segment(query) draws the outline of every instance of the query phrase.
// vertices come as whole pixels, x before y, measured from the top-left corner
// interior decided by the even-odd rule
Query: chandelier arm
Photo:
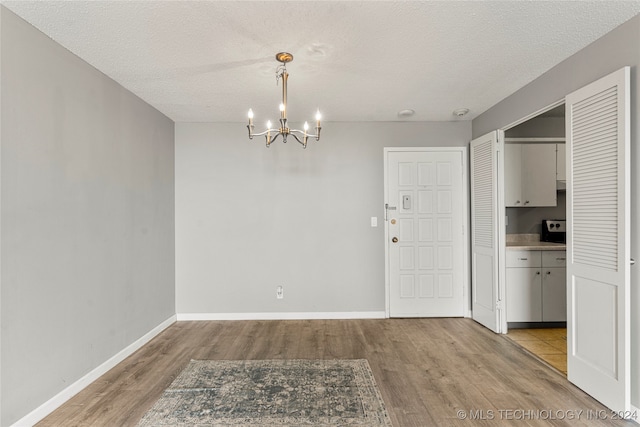
[[[296,134],[305,135],[305,131],[297,129],[287,129],[286,131],[282,131],[276,128],[271,128],[259,133],[253,133],[253,126],[246,125],[250,132],[250,138],[257,136],[261,136],[266,135],[270,133],[274,133],[274,137],[270,139],[273,141],[279,135],[287,133],[288,134],[292,134],[295,138]],[[316,127],[317,134],[312,134],[307,131],[305,136],[318,139],[319,139],[319,131],[321,128]]]
[[[277,138],[281,133],[276,132],[274,136],[271,138],[269,138],[269,134],[266,133],[268,132],[263,132],[265,135],[266,146],[269,147]]]
[[[291,135],[304,147],[302,148],[306,148],[308,135],[304,135],[301,140],[295,133],[291,133]],[[298,130],[297,132],[299,132]]]
[[[305,135],[305,131],[296,129],[290,129],[289,132],[295,136],[295,133],[302,134],[300,135]],[[306,135],[307,137],[316,138],[318,141],[319,137],[319,134],[310,134],[307,130]]]
[[[261,136],[266,135],[269,133],[275,133],[277,137],[278,133],[279,135],[279,130],[277,129],[268,129],[260,133],[253,133],[250,135],[255,136]]]

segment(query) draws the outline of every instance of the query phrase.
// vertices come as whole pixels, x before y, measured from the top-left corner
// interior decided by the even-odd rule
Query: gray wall
[[[527,137],[531,138],[542,137],[565,137],[565,121],[564,117],[537,117],[526,121],[510,129],[505,132],[505,137],[520,137],[518,138]]]
[[[631,218],[631,257],[639,260],[640,230],[638,226],[640,194],[640,176],[638,172],[640,161],[640,151],[638,147],[640,131],[640,121],[638,117],[640,94],[640,77],[637,70],[640,65],[640,15],[632,19],[577,53],[473,120],[473,132],[474,138],[496,129],[504,127],[563,98],[571,92],[625,66],[631,66],[631,189],[632,195]],[[636,407],[640,407],[640,363],[640,323],[640,304],[639,267],[632,267],[631,285],[632,361],[632,402]]]
[[[173,122],[4,8],[1,17],[1,198],[1,234],[2,413],[1,426],[11,425],[173,315],[175,311],[174,264],[174,225]]]
[[[566,192],[559,192],[557,195],[557,206],[553,207],[524,207],[506,208],[506,215],[508,218],[508,223],[506,229],[507,234],[541,234],[541,222],[545,219],[566,219]]]
[[[415,123],[325,123],[321,142],[311,142],[305,151],[293,140],[284,145],[279,142],[266,149],[263,139],[248,140],[245,124],[176,124],[176,305],[178,313],[349,312],[384,311],[383,146],[467,146],[471,135],[470,122]],[[283,285],[285,298],[280,301],[275,298],[276,285]],[[378,216],[379,226],[373,229],[369,223],[372,216]]]

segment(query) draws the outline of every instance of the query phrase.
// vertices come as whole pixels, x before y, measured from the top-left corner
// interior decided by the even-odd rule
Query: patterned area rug
[[[218,427],[235,426],[302,426],[327,427],[344,426],[389,427],[391,423],[367,360],[273,360],[239,361],[192,360],[140,422],[138,426],[214,426]]]

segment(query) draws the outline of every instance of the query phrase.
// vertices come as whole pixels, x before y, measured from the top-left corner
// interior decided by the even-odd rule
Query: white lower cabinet
[[[542,256],[542,321],[566,321],[566,311],[567,307],[566,290],[566,252],[562,251],[543,251]]]
[[[506,293],[507,322],[538,322],[542,321],[542,296],[541,265],[541,251],[524,251],[508,250],[506,264],[506,282],[507,286]]]
[[[506,302],[507,306],[507,322],[537,322],[542,321],[542,288],[540,268],[507,268],[506,278],[507,282],[507,298]]]
[[[566,321],[566,251],[531,251],[507,250],[506,282],[507,288],[506,300],[507,322],[516,322]]]

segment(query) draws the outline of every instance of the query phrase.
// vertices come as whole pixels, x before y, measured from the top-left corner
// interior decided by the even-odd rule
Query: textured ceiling
[[[286,50],[295,56],[289,66],[289,118],[293,122],[313,119],[314,110],[319,106],[326,121],[437,121],[460,120],[451,114],[454,109],[465,107],[471,111],[463,120],[470,120],[566,58],[640,12],[640,1],[411,1],[397,2],[313,1],[284,2],[218,1],[2,1],[5,6],[177,122],[244,122],[249,106],[256,112],[256,122],[277,119],[280,90],[275,81],[275,53]],[[398,118],[401,109],[413,109],[417,113],[411,118]]]

